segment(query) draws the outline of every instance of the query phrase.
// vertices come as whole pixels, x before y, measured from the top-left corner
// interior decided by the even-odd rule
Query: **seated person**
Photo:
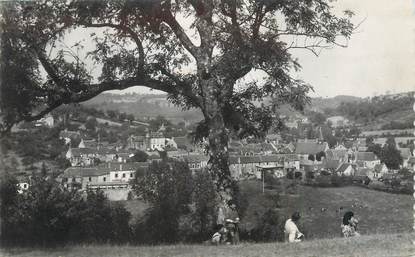
[[[301,216],[300,216],[299,212],[295,212],[291,217],[291,219],[288,219],[285,224],[284,229],[285,234],[288,235],[288,242],[292,243],[295,242],[301,242],[304,236],[299,230],[296,224],[296,222],[298,222]]]
[[[346,237],[350,237],[357,236],[361,235],[357,232],[357,228],[358,220],[354,217],[354,213],[350,211],[349,211],[344,214],[343,219],[341,226],[343,236]]]

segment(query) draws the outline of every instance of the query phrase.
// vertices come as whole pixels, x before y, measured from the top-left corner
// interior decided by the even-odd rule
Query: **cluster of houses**
[[[150,162],[160,160],[159,151],[166,151],[169,157],[176,158],[187,162],[191,171],[198,171],[207,167],[208,159],[203,150],[203,146],[192,144],[187,137],[178,137],[168,138],[164,137],[165,128],[163,124],[158,131],[141,136],[131,135],[124,144],[117,143],[111,144],[98,140],[82,138],[77,148],[69,147],[65,157],[72,164],[56,179],[68,188],[83,190],[100,188],[105,191],[111,200],[126,200],[131,189],[130,181],[135,178],[137,170],[145,172]],[[228,148],[230,153],[229,164],[231,175],[234,179],[239,180],[254,178],[261,179],[265,171],[272,174],[276,177],[284,177],[290,172],[300,172],[305,179],[307,172],[311,172],[318,176],[323,172],[347,176],[369,177],[371,179],[376,179],[391,173],[375,154],[367,151],[366,138],[360,138],[335,147],[330,149],[327,143],[317,139],[310,140],[298,138],[297,142],[283,143],[280,136],[275,134],[269,134],[264,141],[259,143],[248,143],[244,141],[231,141]],[[399,148],[403,161],[403,167],[414,168],[415,164],[415,158],[408,148]],[[129,162],[137,150],[145,152],[149,155],[148,162]],[[64,130],[60,135],[69,146],[73,137],[81,137],[78,132]],[[29,183],[25,180],[20,186],[23,191],[29,187]],[[383,144],[387,141],[380,138],[375,143]]]

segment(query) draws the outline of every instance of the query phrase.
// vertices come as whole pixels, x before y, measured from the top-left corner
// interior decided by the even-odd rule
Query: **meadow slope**
[[[363,236],[359,238],[349,239],[338,238],[336,239],[325,239],[308,241],[296,244],[280,243],[252,244],[246,243],[235,246],[220,246],[194,245],[147,246],[108,246],[110,245],[98,246],[89,245],[81,246],[68,246],[63,248],[46,250],[36,249],[14,249],[2,250],[2,256],[8,257],[13,256],[53,257],[57,256],[68,257],[103,257],[110,256],[127,257],[138,256],[142,257],[151,256],[158,256],[163,257],[172,256],[195,257],[215,256],[230,257],[251,257],[268,256],[319,257],[367,257],[371,256],[382,257],[404,257],[415,256],[415,247],[413,243],[414,234],[395,234],[385,235],[380,234],[376,235]]]
[[[298,195],[291,195],[287,194],[281,195],[279,212],[285,221],[294,211],[300,211],[302,216],[299,227],[308,239],[333,238],[341,236],[340,224],[344,213],[350,210],[354,212],[356,216],[360,221],[359,226],[359,232],[365,235],[376,234],[401,233],[411,233],[413,224],[413,195],[394,194],[363,188],[364,187],[354,186],[323,188],[303,186],[298,185]],[[242,224],[242,228],[248,227],[262,216],[263,212],[272,205],[273,197],[267,197],[283,190],[284,184],[275,189],[267,190],[263,195],[260,181],[245,181],[242,185],[242,191],[248,195],[248,205],[246,213],[241,220]]]

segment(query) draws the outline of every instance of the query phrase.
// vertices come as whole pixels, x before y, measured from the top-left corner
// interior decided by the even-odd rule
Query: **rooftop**
[[[295,153],[300,154],[316,154],[320,152],[325,151],[327,148],[327,143],[319,144],[320,143],[310,142],[297,142],[296,146]]]
[[[354,153],[356,154],[356,160],[359,161],[374,161],[378,159],[374,153],[372,152],[358,152]]]

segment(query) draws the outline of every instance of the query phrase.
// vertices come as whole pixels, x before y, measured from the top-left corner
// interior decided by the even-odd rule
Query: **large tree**
[[[2,83],[1,100],[2,129],[8,131],[15,122],[35,120],[62,104],[85,101],[107,90],[120,89],[140,85],[167,93],[170,101],[184,108],[198,108],[202,111],[204,119],[197,128],[197,136],[207,139],[210,157],[209,165],[219,190],[223,192],[232,185],[228,164],[228,139],[233,130],[240,137],[250,135],[260,135],[272,125],[272,116],[277,106],[287,103],[300,110],[308,101],[307,92],[312,88],[303,81],[292,77],[294,71],[300,69],[300,65],[292,55],[293,49],[306,49],[318,56],[320,50],[337,45],[344,46],[353,31],[353,26],[350,20],[353,13],[349,11],[336,15],[331,0],[173,0],[57,1],[31,1],[17,1],[3,4],[1,25],[2,31],[1,73]],[[83,49],[81,43],[70,46],[65,45],[65,39],[75,34],[80,35],[96,45],[93,49]],[[267,105],[257,103],[268,97],[275,99]],[[100,69],[100,75],[92,72],[91,63],[95,70]],[[253,73],[258,79],[247,79]]]

